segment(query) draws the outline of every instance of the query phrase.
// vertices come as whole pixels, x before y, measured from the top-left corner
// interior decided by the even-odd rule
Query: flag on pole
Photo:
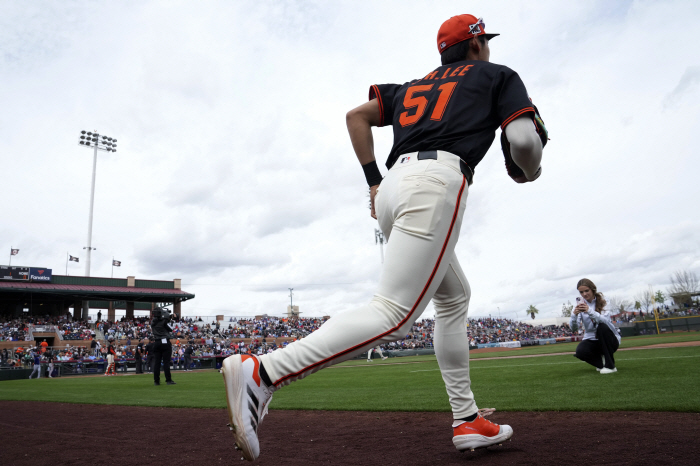
[[[77,257],[75,257],[71,255],[69,257],[69,261],[79,262],[79,258]]]
[[[19,250],[20,249],[11,249],[11,255],[13,255],[13,256],[18,254]]]
[[[121,266],[121,261],[113,260],[113,266],[117,266],[117,267]]]

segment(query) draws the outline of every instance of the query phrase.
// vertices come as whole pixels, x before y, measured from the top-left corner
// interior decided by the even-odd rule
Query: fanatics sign
[[[52,269],[45,268],[29,267],[0,266],[0,280],[24,281],[43,282],[52,282]]]
[[[52,278],[52,269],[42,268],[35,268],[33,266],[30,270],[30,281],[37,282],[51,282]]]

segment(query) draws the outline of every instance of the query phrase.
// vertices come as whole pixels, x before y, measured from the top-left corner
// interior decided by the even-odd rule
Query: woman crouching
[[[618,350],[621,338],[610,318],[610,314],[606,308],[607,302],[591,280],[583,278],[578,282],[577,287],[581,297],[577,299],[577,305],[573,311],[570,321],[571,330],[575,332],[582,326],[585,330],[583,341],[577,346],[575,357],[594,366],[602,374],[609,374],[617,371],[613,355]]]

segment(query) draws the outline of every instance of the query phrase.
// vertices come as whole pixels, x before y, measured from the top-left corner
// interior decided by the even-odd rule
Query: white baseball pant
[[[368,361],[371,361],[371,356],[373,351],[377,352],[382,359],[384,357],[383,352],[380,346],[379,345],[375,347],[368,350],[368,356],[367,354]]]
[[[384,265],[378,288],[370,303],[357,309],[334,316],[316,331],[300,340],[260,358],[276,389],[331,365],[350,359],[378,345],[401,339],[406,335],[432,298],[436,312],[434,346],[455,420],[478,412],[470,386],[469,367],[469,350],[466,325],[470,288],[454,254],[466,204],[468,185],[460,170],[460,159],[455,155],[437,150],[437,159],[418,160],[417,153],[401,155],[380,185],[374,202],[380,227],[388,241]]]

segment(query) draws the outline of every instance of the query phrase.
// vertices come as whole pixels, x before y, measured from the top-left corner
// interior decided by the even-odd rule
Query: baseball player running
[[[403,338],[432,298],[436,314],[434,347],[453,413],[453,442],[458,450],[472,449],[500,443],[513,436],[510,426],[491,423],[480,414],[470,387],[468,344],[466,324],[470,287],[454,253],[475,168],[485,155],[499,126],[503,131],[502,142],[508,173],[519,184],[539,178],[542,150],[548,136],[518,74],[507,67],[490,63],[489,40],[498,34],[486,34],[484,22],[469,14],[448,19],[439,29],[437,40],[442,65],[417,79],[401,84],[371,85],[368,102],[347,113],[347,124],[350,138],[369,185],[373,217],[377,219],[386,238],[390,238],[378,287],[371,301],[358,309],[331,318],[317,331],[287,347],[262,356],[236,355],[226,359],[221,370],[225,381],[229,417],[236,444],[248,461],[259,457],[258,427],[267,410],[274,391],[321,369],[357,356],[376,346]],[[375,162],[372,127],[393,127],[394,143],[386,162],[389,172],[383,180]]]
[[[383,353],[381,348],[379,345],[377,346],[368,350],[367,360],[368,362],[372,362],[373,361],[371,357],[373,351],[377,352],[381,358],[382,360],[386,360],[388,357],[383,355]]]

